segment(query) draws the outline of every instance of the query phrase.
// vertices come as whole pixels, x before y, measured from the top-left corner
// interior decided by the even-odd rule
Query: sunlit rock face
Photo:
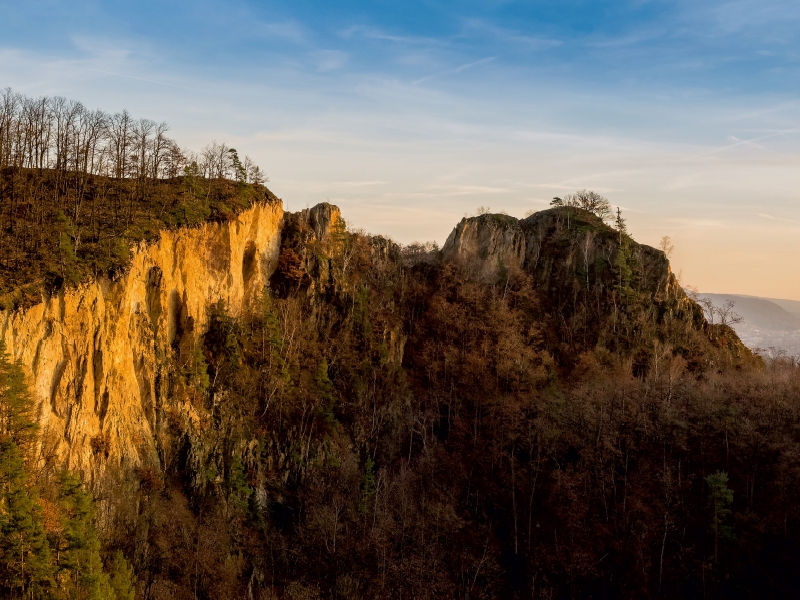
[[[69,468],[97,475],[107,465],[132,467],[144,464],[158,464],[157,431],[160,426],[159,385],[171,353],[183,336],[197,336],[204,330],[209,305],[222,300],[232,315],[238,315],[263,290],[276,266],[279,249],[283,207],[279,203],[256,205],[227,222],[162,232],[157,242],[139,245],[134,251],[129,271],[114,281],[99,279],[65,291],[24,311],[0,313],[0,333],[9,353],[26,367],[38,401],[44,455]],[[98,460],[98,446],[102,446],[102,457]]]

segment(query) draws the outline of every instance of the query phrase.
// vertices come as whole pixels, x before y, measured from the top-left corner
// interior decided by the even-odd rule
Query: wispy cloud
[[[462,30],[458,38],[488,37],[498,42],[520,46],[530,50],[544,50],[558,47],[562,45],[563,41],[554,38],[529,35],[503,27],[485,19],[468,18],[463,20]]]
[[[368,39],[386,41],[404,45],[446,47],[450,43],[445,39],[433,37],[391,33],[378,28],[361,25],[352,25],[338,31],[338,35],[343,38],[348,39],[356,37],[360,37]]]
[[[276,38],[293,42],[298,44],[307,43],[309,35],[306,28],[296,21],[273,22],[266,22],[255,20],[251,26],[251,31],[260,36],[267,38]]]
[[[494,61],[496,57],[492,56],[464,64],[454,68],[446,70],[420,78],[412,82],[412,85],[417,85],[426,81],[439,77],[452,74],[457,74],[472,68],[490,63]]]

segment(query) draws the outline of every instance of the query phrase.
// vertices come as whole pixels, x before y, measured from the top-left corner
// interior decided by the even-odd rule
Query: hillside
[[[703,369],[704,361],[748,361],[751,355],[728,326],[707,324],[700,306],[686,296],[671,271],[663,252],[637,243],[623,230],[614,229],[590,211],[575,207],[558,207],[536,213],[521,221],[507,215],[484,215],[462,220],[445,243],[442,252],[444,258],[464,261],[478,267],[484,281],[494,283],[504,278],[509,282],[516,273],[524,274],[537,292],[539,306],[546,316],[548,345],[562,366],[567,367],[577,358],[576,351],[604,350],[619,356],[631,356],[637,371],[646,369],[654,344],[668,344],[671,352],[681,355],[693,369]]]
[[[463,219],[440,250],[431,245],[400,246],[385,237],[350,231],[337,207],[324,203],[293,214],[258,183],[187,172],[150,184],[178,212],[141,213],[153,225],[148,238],[116,237],[116,222],[98,240],[112,239],[128,252],[111,274],[80,254],[75,233],[64,233],[48,260],[45,255],[30,254],[31,270],[6,266],[14,290],[53,281],[45,276],[54,255],[74,243],[76,276],[32,289],[27,301],[0,313],[0,332],[13,361],[0,360],[0,588],[4,597],[223,598],[789,597],[800,583],[800,513],[793,492],[800,485],[800,374],[794,362],[753,356],[727,324],[708,323],[700,306],[679,287],[663,252],[635,242],[619,213],[611,226],[603,204],[565,202],[521,220],[495,213]],[[218,211],[174,223],[164,214],[180,215],[182,205],[202,189]],[[45,189],[53,171],[15,171],[28,174],[30,189]],[[131,177],[92,180],[135,190]],[[109,197],[96,196],[97,214],[113,211]],[[16,231],[27,211],[2,213],[15,215]]]
[[[794,316],[800,319],[800,301],[783,299],[769,298],[764,298],[764,299],[774,303],[781,307],[788,312]]]

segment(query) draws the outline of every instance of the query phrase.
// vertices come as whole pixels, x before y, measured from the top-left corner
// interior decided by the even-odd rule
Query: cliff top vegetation
[[[167,136],[169,125],[132,117],[127,111],[111,115],[59,97],[29,98],[6,89],[0,95],[0,222],[0,309],[24,307],[39,301],[42,295],[95,276],[113,277],[126,267],[132,246],[139,242],[153,240],[163,228],[189,226],[210,220],[226,220],[255,203],[277,201],[264,184],[267,180],[261,169],[247,157],[241,160],[234,148],[214,142],[197,153],[184,149]]]

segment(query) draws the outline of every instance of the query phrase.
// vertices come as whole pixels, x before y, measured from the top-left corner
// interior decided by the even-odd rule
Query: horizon
[[[128,109],[134,116],[167,121],[178,144],[196,150],[215,139],[251,156],[270,176],[269,187],[292,211],[327,200],[339,206],[349,224],[405,242],[444,241],[461,217],[483,206],[517,216],[547,207],[552,197],[587,187],[601,193],[622,210],[635,240],[654,246],[667,234],[676,246],[671,261],[683,284],[714,292],[800,301],[800,279],[789,277],[800,245],[798,82],[800,5],[782,0],[765,5],[749,0],[710,2],[701,7],[688,2],[542,2],[533,7],[514,2],[347,4],[234,2],[222,9],[209,3],[83,3],[72,7],[43,2],[1,6],[0,85],[31,96],[61,95],[110,112]]]

